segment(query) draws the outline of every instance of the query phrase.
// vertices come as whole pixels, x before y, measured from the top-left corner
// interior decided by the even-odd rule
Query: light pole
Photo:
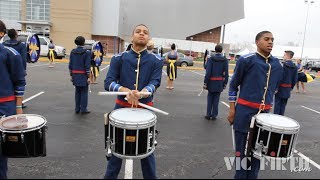
[[[310,0],[305,0],[305,3],[307,3],[307,12],[305,24],[304,35],[302,45],[301,56],[301,60],[303,58],[304,44],[305,40],[306,30],[308,19],[309,10],[310,4],[312,4],[315,2],[313,0],[309,1]]]
[[[193,37],[190,37],[191,42],[190,47],[190,54],[188,55],[192,56],[191,51],[192,47],[192,43]]]

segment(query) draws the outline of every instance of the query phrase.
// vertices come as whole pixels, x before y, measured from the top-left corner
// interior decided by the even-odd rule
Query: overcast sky
[[[302,45],[307,12],[308,4],[304,2],[306,0],[244,0],[245,19],[240,20],[226,25],[225,40],[226,43],[240,43],[245,42],[254,43],[254,40],[257,33],[264,30],[268,30],[273,33],[275,40],[275,44],[285,45],[289,42]],[[320,0],[314,0],[313,4],[309,6],[309,13],[305,41],[305,47],[315,47],[320,48]]]

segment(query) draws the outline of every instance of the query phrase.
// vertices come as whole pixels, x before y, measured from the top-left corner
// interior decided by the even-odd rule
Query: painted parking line
[[[300,152],[295,149],[294,148],[294,153],[295,153],[308,162],[320,170],[320,165],[315,162]],[[228,104],[222,101],[221,102],[221,103],[228,107],[230,107]],[[320,114],[320,112],[316,111],[306,107],[302,106],[303,107],[316,112]]]
[[[167,73],[163,70],[162,69],[163,75],[164,73],[167,77]]]
[[[190,70],[190,72],[192,72],[196,74],[201,76],[205,76],[205,75],[197,72],[193,70]]]
[[[320,114],[320,112],[310,108],[303,106],[300,107],[307,109],[316,113]]]
[[[27,68],[38,67],[42,66],[46,66],[50,64],[48,62],[47,64],[33,65],[32,66],[28,65]]]
[[[107,65],[107,66],[101,69],[100,71],[102,71],[108,68],[110,65]]]
[[[131,159],[126,159],[125,162],[125,170],[124,179],[133,179],[133,160]]]
[[[34,98],[44,93],[44,91],[41,92],[30,97],[22,101],[22,103],[25,103]]]
[[[301,157],[302,158],[306,160],[306,162],[308,162],[314,166],[318,169],[320,170],[320,165],[315,162],[300,152],[295,149],[294,148],[294,153],[295,153]]]

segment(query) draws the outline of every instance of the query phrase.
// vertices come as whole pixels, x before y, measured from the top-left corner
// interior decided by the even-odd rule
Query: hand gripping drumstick
[[[166,112],[159,109],[153,107],[139,102],[138,105],[145,108],[153,111],[156,112],[166,115],[168,115],[170,114]],[[124,99],[127,100],[127,98]]]
[[[127,92],[98,92],[98,95],[126,95],[129,93]],[[137,94],[142,95],[151,95],[151,93],[149,92],[140,92]]]

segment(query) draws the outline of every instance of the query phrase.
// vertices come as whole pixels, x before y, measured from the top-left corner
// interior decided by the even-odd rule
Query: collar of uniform
[[[267,57],[262,54],[258,52],[256,52],[256,53],[265,59],[269,59],[271,56],[271,55],[270,53]]]
[[[139,52],[133,49],[133,46],[130,51],[132,53],[138,56],[140,53],[140,55],[144,55],[144,54],[148,53],[148,52],[146,48],[142,50]]]

